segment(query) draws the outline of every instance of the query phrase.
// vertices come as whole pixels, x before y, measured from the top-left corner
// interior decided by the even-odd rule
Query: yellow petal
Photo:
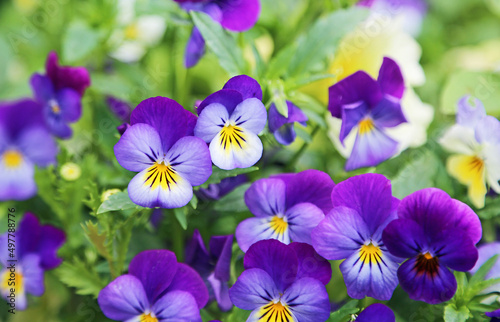
[[[485,181],[484,161],[476,156],[466,155],[453,155],[448,159],[447,166],[447,171],[461,183],[468,186],[468,195],[473,204],[478,208],[484,207],[485,195],[487,191]]]

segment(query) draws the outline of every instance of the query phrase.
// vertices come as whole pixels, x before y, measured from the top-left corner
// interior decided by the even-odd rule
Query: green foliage
[[[247,168],[237,168],[230,170],[223,170],[213,165],[212,170],[212,174],[210,177],[203,185],[199,186],[199,187],[203,188],[207,188],[209,184],[216,184],[220,183],[223,179],[237,176],[241,174],[245,174],[253,172],[259,170],[258,166],[254,166]]]
[[[101,279],[101,277],[91,268],[86,266],[82,261],[75,257],[72,263],[65,261],[56,271],[56,273],[62,282],[71,287],[76,288],[76,293],[82,295],[90,295],[97,297],[101,289],[107,285],[107,281]]]
[[[78,20],[71,23],[66,31],[63,41],[62,56],[66,63],[73,63],[84,58],[92,52],[99,44],[99,36],[98,32],[89,27],[84,21]]]
[[[345,304],[339,309],[332,313],[331,312],[330,318],[326,321],[331,322],[342,322],[351,321],[351,317],[355,314],[357,314],[359,310],[358,305],[359,301],[357,300],[351,300]]]
[[[138,209],[143,208],[133,203],[130,199],[127,191],[116,192],[107,198],[100,206],[96,214],[100,214],[112,211],[123,210],[134,209]]]

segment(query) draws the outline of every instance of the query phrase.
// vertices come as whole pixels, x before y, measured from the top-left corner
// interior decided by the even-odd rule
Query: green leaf
[[[470,279],[469,283],[472,287],[478,283],[482,282],[491,269],[495,264],[499,256],[500,255],[495,255],[486,261],[476,272]]]
[[[276,79],[283,75],[285,72],[295,54],[295,44],[292,44],[279,51],[277,55],[272,57],[269,63],[266,74],[266,78],[271,79]]]
[[[75,258],[74,262],[64,261],[60,267],[56,269],[55,273],[58,275],[60,280],[65,284],[71,287],[76,287],[76,293],[82,295],[92,295],[96,298],[102,288],[106,287],[106,282],[101,280],[98,274],[93,269],[89,268],[80,260]]]
[[[465,95],[471,95],[481,100],[485,107],[487,113],[496,116],[500,116],[500,104],[497,103],[500,101],[500,74],[491,72],[459,71],[450,75],[450,76],[444,86],[441,97],[441,109],[444,114],[455,114],[457,110],[457,102]]]
[[[98,32],[92,29],[83,21],[78,20],[71,23],[66,31],[63,39],[62,52],[63,60],[67,63],[71,63],[80,60],[92,52],[96,48],[99,43],[99,36]]]
[[[106,258],[111,258],[106,246],[106,237],[107,237],[105,232],[99,233],[98,224],[96,224],[91,221],[87,221],[84,226],[82,223],[82,228],[84,229],[85,233],[91,242],[96,248],[98,253],[102,256]]]
[[[455,304],[451,303],[446,306],[444,312],[444,321],[447,322],[462,322],[466,321],[469,317],[469,310],[466,306],[462,306],[459,308],[456,307]]]
[[[132,209],[138,209],[142,208],[131,201],[126,190],[124,191],[115,193],[108,197],[108,199],[103,202],[98,209],[97,214],[100,214],[112,211]]]
[[[268,86],[271,96],[271,100],[275,105],[279,113],[285,117],[288,117],[288,106],[286,101],[286,97],[284,88],[285,88],[284,84],[282,80],[273,80],[275,81],[270,81]]]
[[[311,70],[317,63],[322,61],[334,52],[335,48],[342,37],[352,30],[363,20],[367,17],[368,11],[358,7],[354,7],[349,9],[336,11],[319,20],[311,27],[307,33],[299,38],[297,48],[288,68],[288,75],[291,76],[302,74]]]
[[[249,187],[250,183],[239,186],[227,195],[223,197],[214,205],[214,209],[218,211],[227,211],[235,213],[236,212],[243,212],[248,210],[245,204],[244,199],[244,195],[246,191]]]
[[[226,179],[224,178],[234,177],[241,174],[244,174],[252,172],[259,170],[259,168],[255,166],[247,168],[238,168],[230,170],[223,170],[217,167],[213,166],[212,173],[211,177],[202,185],[198,187],[203,188],[207,188],[209,184],[217,184],[221,182],[221,180]]]
[[[221,66],[231,75],[237,75],[245,73],[246,66],[241,49],[239,48],[235,39],[223,29],[221,25],[213,20],[210,16],[202,12],[192,11],[190,13],[194,23],[201,33],[207,45],[214,53],[217,57]]]
[[[357,300],[351,300],[340,308],[340,309],[332,313],[331,312],[330,318],[326,321],[329,322],[341,322],[350,321],[350,318],[352,314],[356,314],[359,310],[357,306],[359,301]]]
[[[174,211],[175,216],[179,223],[183,229],[184,230],[186,230],[188,225],[187,220],[187,216],[186,212],[184,208],[175,208]]]

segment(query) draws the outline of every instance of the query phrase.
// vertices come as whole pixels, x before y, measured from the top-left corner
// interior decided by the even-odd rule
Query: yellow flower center
[[[366,117],[358,123],[359,129],[359,134],[362,135],[363,135],[372,131],[374,128],[375,127],[372,119],[368,117]]]
[[[56,103],[51,105],[51,109],[54,114],[60,114],[61,110],[58,104]]]
[[[2,158],[7,168],[17,168],[21,165],[23,158],[22,154],[20,152],[10,149],[12,150],[7,150],[2,156]]]
[[[124,31],[124,35],[126,39],[128,39],[133,40],[138,38],[139,31],[136,23],[134,23],[132,24],[127,26]]]
[[[152,313],[145,314],[145,313],[140,316],[140,321],[143,322],[158,322],[158,319],[156,317],[152,316]]]
[[[6,269],[2,276],[1,281],[2,279],[1,288],[4,290],[8,290],[10,293],[10,289],[14,289],[15,291],[16,296],[18,296],[23,289],[23,276],[21,273],[17,272],[12,272],[8,269]]]
[[[288,223],[282,218],[278,216],[274,216],[271,220],[270,222],[270,226],[278,235],[284,234],[288,227]]]
[[[282,322],[291,321],[289,322],[295,321],[289,308],[287,305],[284,305],[279,301],[275,303],[272,300],[270,303],[262,307],[259,311],[259,317],[258,321],[263,322]]]
[[[369,245],[363,245],[360,249],[359,251],[360,259],[366,264],[376,263],[377,264],[382,261],[382,252],[380,248],[381,247],[376,246],[371,243],[367,244]]]
[[[149,168],[145,176],[144,185],[150,186],[151,189],[154,190],[159,187],[166,189],[171,190],[172,186],[176,185],[180,182],[181,178],[171,166],[166,164],[162,161],[161,163],[155,162],[155,164]]]
[[[227,124],[221,129],[220,134],[220,145],[228,152],[231,147],[235,148],[240,147],[238,148],[243,149],[246,142],[244,134],[242,128],[231,124]]]

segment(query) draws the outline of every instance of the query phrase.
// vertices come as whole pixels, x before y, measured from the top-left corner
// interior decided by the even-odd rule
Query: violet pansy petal
[[[318,280],[324,284],[324,285],[328,284],[332,276],[332,272],[330,263],[324,258],[317,253],[311,245],[303,243],[298,242],[294,242],[289,245],[295,252],[297,256],[299,264],[297,275],[297,280],[306,277],[310,277]]]
[[[25,131],[30,128],[41,126],[45,126],[45,119],[43,113],[43,105],[31,99],[24,99],[16,101],[0,104],[0,128],[3,128],[1,134],[10,142],[15,142],[20,135]],[[21,113],[22,117],[18,117]]]
[[[454,207],[454,211],[452,213],[454,216],[454,227],[461,230],[465,232],[473,242],[475,244],[479,242],[482,236],[482,229],[481,222],[477,214],[466,204],[456,199],[452,199],[452,203]]]
[[[391,309],[385,305],[380,303],[374,303],[364,309],[357,317],[356,322],[396,322],[395,316]]]
[[[486,114],[484,106],[480,100],[476,98],[471,98],[471,96],[463,96],[459,101],[457,105],[456,123],[470,128],[474,128],[478,124],[480,120],[486,116]],[[468,103],[473,99],[473,103]]]
[[[290,233],[290,238],[295,242],[300,242],[304,243],[311,244],[311,235],[312,231],[325,217],[322,211],[318,207],[313,204],[309,203],[301,203],[295,205],[291,208],[287,210],[285,215],[287,219]]]
[[[66,240],[66,236],[63,230],[57,228],[49,225],[45,225],[41,227],[40,233],[40,237],[38,243],[38,252],[41,256],[41,260],[40,264],[43,269],[48,270],[55,268],[62,263],[62,258],[57,257],[57,252]]]
[[[429,248],[429,243],[421,226],[416,223],[415,221],[407,219],[397,219],[388,224],[383,232],[382,237],[384,244],[392,255],[404,258],[414,257],[420,252]]]
[[[269,239],[260,241],[250,246],[244,257],[244,266],[246,270],[253,268],[259,268],[267,272],[272,278],[278,289],[281,293],[286,289],[294,282],[297,275],[298,265],[298,259],[296,254],[293,249],[275,239]]]
[[[239,91],[231,89],[222,89],[210,95],[201,102],[197,109],[198,116],[200,115],[205,107],[213,103],[218,103],[224,106],[227,110],[229,115],[233,112],[236,106],[243,101],[243,95]]]
[[[156,301],[151,309],[155,315],[159,322],[168,321],[191,322],[202,322],[199,310],[193,297],[190,293],[183,291],[174,291],[166,294]]]
[[[277,111],[276,104],[272,103],[269,108],[268,115],[268,124],[269,130],[270,132],[274,132],[281,128],[283,126],[288,122],[287,118]],[[288,110],[290,114],[290,106]],[[287,100],[287,106],[289,102]]]
[[[391,98],[384,97],[372,110],[372,115],[375,126],[380,128],[389,127],[394,127],[403,123],[408,122],[402,110],[400,102],[395,100]]]
[[[330,315],[330,304],[327,291],[324,285],[318,280],[309,277],[305,277],[298,280],[289,287],[285,292],[282,299],[289,307],[289,309],[293,314],[297,321],[306,322],[326,321]]]
[[[215,277],[214,274],[208,276],[207,280],[211,287],[212,287],[215,298],[221,311],[228,311],[234,306],[229,297],[229,288],[227,282],[223,282]]]
[[[46,69],[47,75],[52,81],[56,90],[68,87],[73,89],[81,95],[83,95],[87,87],[89,87],[91,82],[89,74],[87,70],[83,67],[59,66],[57,54],[53,51],[48,54],[46,65]]]
[[[35,296],[42,296],[45,290],[44,279],[44,270],[41,266],[41,259],[39,255],[35,254],[27,254],[22,260],[19,264],[23,280],[23,284],[26,292]]]
[[[358,213],[352,209],[344,207],[335,207],[316,228],[313,229],[312,236],[312,244],[317,252],[322,256],[330,260],[339,260],[349,257],[353,252],[357,252],[364,242],[371,237],[370,232],[366,224]]]
[[[35,164],[41,167],[45,167],[51,164],[56,164],[56,157],[58,150],[57,144],[46,128],[38,126],[24,130],[19,136],[17,142],[19,148],[26,157]]]
[[[233,304],[239,308],[245,310],[253,310],[267,304],[273,300],[280,298],[280,292],[274,282],[272,277],[265,271],[259,268],[251,268],[253,269],[248,269],[242,272],[233,286],[229,290],[229,296]]]
[[[199,138],[192,136],[188,136],[180,139],[173,145],[166,155],[166,159],[174,170],[185,179],[193,186],[201,185],[209,178],[212,173],[212,164],[209,150],[205,142]]]
[[[28,160],[24,160],[16,169],[10,169],[0,166],[0,176],[3,180],[0,180],[0,201],[13,200],[25,200],[31,198],[36,194],[37,188],[34,178],[34,164]]]
[[[76,122],[81,117],[82,109],[81,101],[81,97],[75,90],[68,88],[63,88],[56,93],[57,104],[58,103],[61,110],[61,118],[66,122]]]
[[[185,53],[185,57],[184,64],[186,68],[190,68],[196,65],[205,53],[205,41],[202,36],[198,28],[194,26],[191,35],[187,43]]]
[[[146,169],[159,159],[163,154],[162,146],[160,137],[158,133],[151,125],[145,124],[135,124],[130,127],[122,136],[114,147],[114,152],[118,162],[121,166],[130,171],[138,172]]]
[[[387,57],[383,57],[383,62],[380,69],[377,81],[381,88],[383,94],[387,94],[395,98],[400,99],[402,98],[405,88],[403,76],[401,71],[397,63],[393,60]]]
[[[290,244],[289,229],[284,229],[284,231],[276,230],[276,226],[272,224],[270,216],[267,218],[249,218],[244,220],[237,226],[235,235],[236,235],[237,242],[240,248],[243,252],[247,252],[250,246],[261,240],[276,239],[285,244]]]
[[[67,139],[71,137],[73,132],[70,126],[64,122],[64,121],[60,115],[56,116],[48,115],[46,119],[47,126],[52,134],[62,139]],[[47,114],[52,112],[49,111]]]
[[[210,253],[214,255],[218,259],[215,268],[214,273],[216,278],[220,280],[225,282],[229,281],[230,277],[230,266],[232,254],[233,235],[226,236],[216,236],[212,237],[209,244],[210,248]]]
[[[49,77],[35,73],[30,79],[30,84],[33,90],[34,96],[38,102],[42,103],[46,103],[55,98],[55,91],[52,82]]]
[[[443,238],[438,242],[434,242],[434,248],[439,250],[438,251],[439,262],[450,268],[457,271],[468,271],[473,268],[478,258],[478,251],[472,241],[467,237],[457,238],[455,229],[451,229],[443,232]]]
[[[294,128],[294,124],[290,124],[286,124],[281,127],[277,130],[273,132],[274,135],[277,142],[283,145],[289,145],[294,142],[296,137],[296,133]]]
[[[228,89],[235,90],[241,93],[243,101],[249,98],[256,98],[260,100],[262,99],[262,90],[260,84],[254,79],[246,75],[240,75],[230,78],[224,86],[223,89]]]
[[[341,115],[342,119],[342,123],[340,132],[339,137],[340,142],[343,143],[345,139],[355,126],[357,126],[360,121],[365,118],[369,111],[369,107],[366,103],[362,101],[357,102],[343,106]]]
[[[17,259],[21,259],[25,255],[29,253],[36,253],[40,239],[41,235],[41,226],[39,221],[37,217],[33,214],[28,212],[23,217],[19,224],[17,231],[17,244],[16,253]]]
[[[492,145],[500,145],[500,122],[497,118],[488,115],[479,121],[475,129],[475,135],[477,142],[482,143],[488,143]]]
[[[225,28],[232,31],[245,31],[253,27],[257,21],[260,13],[260,4],[259,0],[231,0],[225,1],[219,3],[222,12],[222,16],[221,25]]]
[[[110,109],[113,114],[120,120],[124,122],[130,122],[130,117],[132,110],[132,108],[128,102],[124,101],[112,96],[107,96],[106,98],[106,102]]]
[[[364,167],[376,166],[396,154],[398,147],[398,143],[383,132],[375,127],[367,132],[362,134],[358,132],[351,154],[346,163],[345,167],[346,171],[349,171]]]
[[[279,179],[261,179],[253,183],[245,193],[245,202],[250,211],[257,217],[264,217],[278,215],[283,215],[285,212],[285,193],[286,189],[285,182]]]
[[[236,106],[230,118],[231,121],[235,122],[236,126],[241,127],[246,130],[258,134],[263,130],[266,124],[267,118],[267,112],[263,102],[256,98],[250,98],[244,100]]]
[[[143,286],[141,282],[137,277],[130,275],[122,275],[113,281],[100,291],[98,298],[98,303],[105,316],[113,320],[125,321],[136,317],[140,315],[148,309],[150,305]]]
[[[197,305],[199,309],[203,308],[207,304],[209,297],[208,290],[204,282],[198,273],[192,268],[187,265],[182,263],[177,263],[177,270],[173,279],[165,292],[169,293],[176,290],[188,292],[193,296],[196,301]]]
[[[150,303],[154,303],[159,298],[172,282],[177,271],[177,260],[175,255],[173,252],[166,250],[146,250],[136,255],[129,264],[129,274],[138,278],[143,286]]]
[[[195,228],[192,238],[187,245],[185,249],[185,263],[192,267],[203,277],[205,277],[209,275],[214,265],[210,264],[211,259],[205,246],[201,235],[197,228],[196,230]]]
[[[398,270],[398,278],[401,286],[409,295],[410,299],[419,301],[423,301],[430,304],[437,304],[447,301],[452,298],[456,291],[457,287],[456,279],[453,274],[448,268],[439,266],[437,268],[437,272],[432,277],[426,272],[418,274],[416,269],[414,268],[416,264],[416,258],[410,258],[409,260],[402,264]]]
[[[209,144],[215,136],[219,133],[229,119],[229,115],[225,106],[219,103],[212,103],[205,107],[200,114],[194,129],[194,135],[200,138]]]
[[[172,99],[164,97],[152,97],[141,102],[133,111],[131,115],[131,125],[138,123],[145,123],[151,125],[158,133],[161,139],[163,151],[168,151],[172,145],[182,137],[192,135],[196,121],[196,116],[182,107],[182,106]]]

